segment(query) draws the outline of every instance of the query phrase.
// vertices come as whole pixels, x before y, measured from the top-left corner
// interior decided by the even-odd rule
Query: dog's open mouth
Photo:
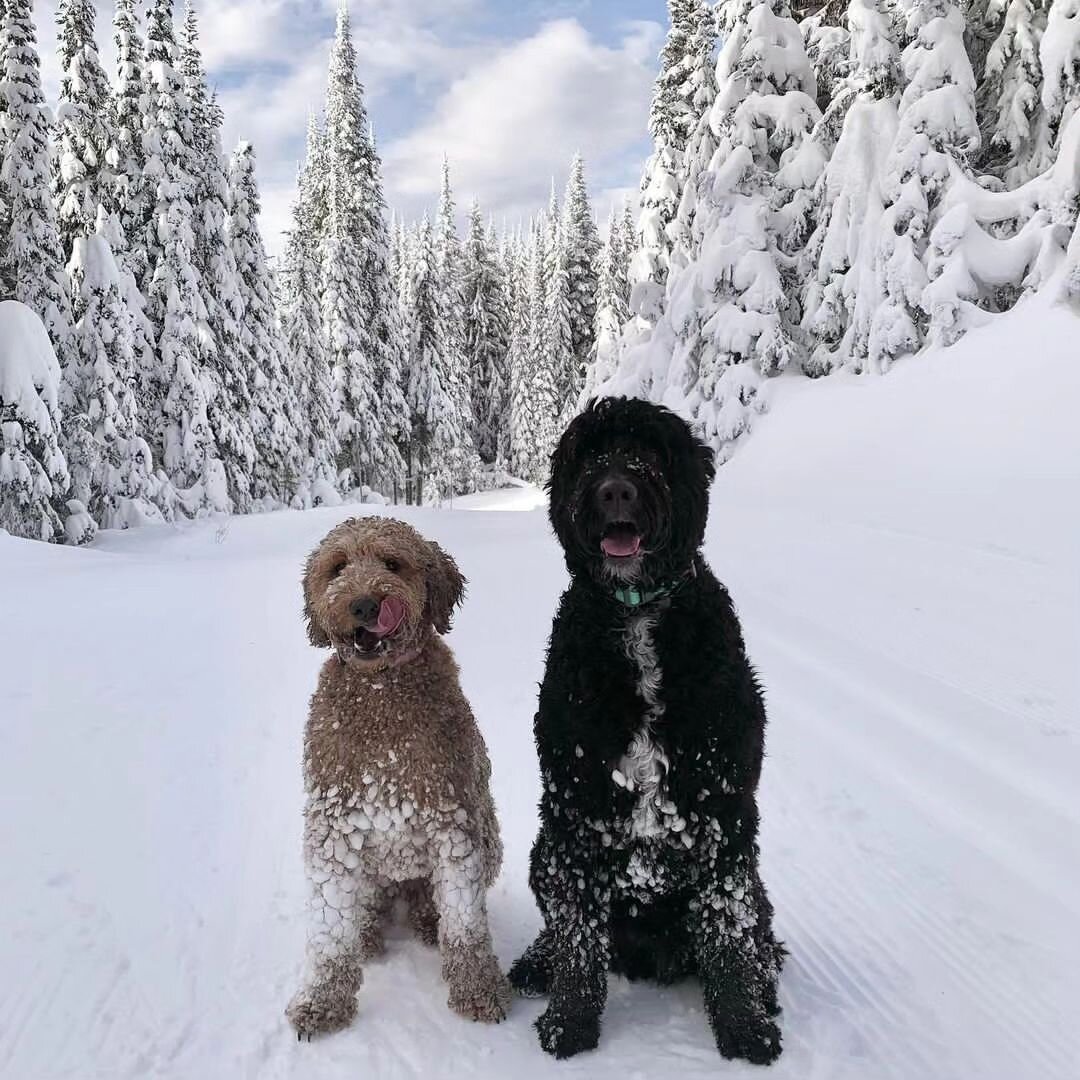
[[[641,536],[636,527],[627,523],[618,523],[610,525],[606,528],[600,545],[605,556],[618,559],[631,558],[639,554],[641,547]]]
[[[373,627],[357,627],[353,636],[353,645],[356,652],[362,656],[369,658],[381,655],[389,649],[391,640],[401,627],[404,621],[406,612],[404,603],[396,597],[385,597],[381,602],[377,621]]]

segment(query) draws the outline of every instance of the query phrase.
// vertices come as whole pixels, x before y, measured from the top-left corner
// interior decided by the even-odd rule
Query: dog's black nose
[[[638,489],[630,478],[621,474],[608,477],[600,483],[596,490],[597,503],[606,520],[614,522],[631,520],[638,504]]]
[[[350,606],[350,612],[355,620],[362,625],[374,622],[379,618],[380,604],[378,600],[368,597],[355,599]]]

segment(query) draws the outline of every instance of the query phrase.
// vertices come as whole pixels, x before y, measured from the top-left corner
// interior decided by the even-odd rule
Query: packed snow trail
[[[1008,322],[994,331],[995,354],[980,333],[944,355],[915,360],[885,379],[781,380],[773,409],[717,480],[706,554],[735,597],[766,691],[771,725],[761,792],[763,871],[790,954],[781,985],[786,1052],[768,1076],[804,1080],[1075,1080],[1080,1074],[1080,842],[1077,651],[1080,640],[1080,440],[1068,402],[1080,402],[1080,367],[1068,353],[1072,317],[1040,310],[1013,341]],[[6,824],[0,835],[0,1074],[5,1078],[438,1078],[766,1076],[716,1054],[694,983],[666,990],[614,979],[599,1050],[558,1065],[541,1053],[531,1024],[544,1003],[518,1000],[504,1025],[470,1025],[447,1010],[437,954],[398,930],[383,961],[369,965],[357,1021],[345,1032],[298,1046],[282,1012],[301,970],[305,888],[300,855],[301,731],[321,654],[307,646],[299,610],[301,560],[348,508],[103,534],[89,551],[0,538],[0,811]],[[521,490],[457,500],[453,510],[396,510],[454,553],[471,584],[450,640],[490,750],[507,860],[489,900],[496,949],[507,966],[530,939],[539,920],[525,881],[539,787],[530,727],[546,636],[565,573],[536,492]]]

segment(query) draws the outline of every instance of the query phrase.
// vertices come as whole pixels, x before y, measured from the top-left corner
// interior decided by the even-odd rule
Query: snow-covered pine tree
[[[5,103],[0,117],[0,203],[5,207],[0,223],[5,229],[0,248],[0,295],[23,302],[43,321],[63,370],[74,361],[73,323],[70,290],[50,187],[49,117],[42,90],[31,0],[6,0],[6,16],[0,29],[0,99]]]
[[[1056,158],[1063,145],[1063,136],[1071,118],[1080,107],[1080,0],[1051,0],[1047,16],[1046,29],[1040,40],[1040,63],[1043,77],[1041,103],[1045,130],[1040,132],[1040,140],[1026,175],[1034,175],[1048,167],[1052,161],[1041,152],[1044,144],[1053,147],[1052,158]]]
[[[450,364],[444,335],[447,321],[440,307],[444,295],[433,226],[426,214],[416,236],[413,276],[409,287],[410,307],[408,322],[410,345],[407,391],[411,436],[408,446],[409,496],[416,503],[434,502],[452,493],[454,443],[465,434],[456,427],[458,416],[449,386]]]
[[[685,269],[674,269],[668,281],[666,312],[656,326],[642,330],[637,319],[623,334],[617,373],[598,392],[632,394],[663,402],[693,417],[723,459],[730,451],[730,443],[747,429],[752,412],[762,406],[758,394],[765,379],[801,359],[796,258],[784,248],[789,217],[783,211],[792,194],[778,176],[819,118],[815,82],[800,33],[782,0],[730,0],[723,10],[724,43],[718,64],[718,92],[710,113],[717,146],[708,174],[701,177],[694,217],[701,248]]]
[[[304,486],[300,494],[301,505],[318,505],[337,500],[337,460],[340,449],[336,431],[333,382],[319,308],[317,239],[313,224],[313,202],[309,169],[301,170],[298,182],[298,195],[293,210],[293,227],[289,234],[285,256],[284,275],[286,303],[283,312],[283,333],[288,364],[296,373],[297,393],[302,421],[300,430]]]
[[[542,260],[540,264],[541,286],[543,291],[544,317],[533,325],[533,348],[546,372],[553,381],[554,391],[551,421],[554,430],[561,431],[576,410],[581,380],[575,377],[576,361],[573,350],[570,289],[566,243],[555,188],[553,181],[547,215],[543,223]]]
[[[343,463],[354,471],[355,481],[390,490],[400,482],[403,466],[400,448],[407,440],[405,397],[403,393],[404,338],[388,262],[389,249],[380,167],[371,136],[361,87],[357,79],[356,58],[348,12],[344,5],[339,9],[330,65],[326,112],[326,224],[323,229],[322,305],[325,329],[333,345]],[[337,260],[337,266],[326,266],[327,256]]]
[[[630,311],[630,300],[632,288],[631,281],[631,269],[632,261],[637,250],[638,237],[635,212],[630,202],[627,198],[624,202],[621,223],[621,245],[619,249],[621,257],[620,273],[617,279],[621,282],[625,279],[625,302],[627,310]]]
[[[890,19],[878,0],[850,0],[848,8],[849,52],[846,77],[834,82],[832,100],[813,137],[818,160],[810,162],[806,182],[814,184],[816,226],[801,257],[804,274],[803,325],[811,339],[811,352],[805,366],[810,374],[821,374],[849,364],[858,371],[867,353],[870,324],[882,299],[873,264],[883,208],[879,180],[896,131],[900,73],[899,56]]]
[[[1003,178],[1008,186],[1015,187],[1041,172],[1050,164],[1053,155],[1050,126],[1043,112],[1040,91],[1043,83],[1040,56],[1040,45],[1047,21],[1048,0],[987,0],[979,25],[972,27],[971,20],[982,5],[966,9],[969,33],[996,30],[985,57],[984,77],[976,89],[976,101],[981,137],[980,152],[975,162],[980,171]]]
[[[584,164],[580,154],[576,154],[572,162],[564,199],[562,223],[562,256],[566,279],[570,336],[570,365],[560,374],[559,391],[561,411],[564,415],[575,411],[595,343],[598,281],[601,243],[589,203],[584,174]]]
[[[867,368],[884,372],[898,356],[916,351],[922,345],[928,318],[922,302],[927,280],[924,257],[936,207],[944,196],[952,162],[963,163],[980,142],[974,102],[975,81],[963,41],[964,19],[951,0],[912,0],[905,29],[912,40],[901,55],[906,84],[899,105],[899,124],[880,179],[885,204],[874,266],[881,302],[876,305],[867,335]]]
[[[675,217],[679,207],[684,177],[684,152],[696,119],[687,89],[688,77],[698,64],[701,32],[712,16],[704,0],[668,0],[669,30],[660,58],[661,69],[656,79],[649,118],[649,129],[653,142],[653,152],[647,162],[641,184],[640,242],[632,270],[633,280],[632,309],[648,322],[655,322],[663,312],[671,249],[668,227]]]
[[[112,129],[113,111],[109,83],[99,59],[95,37],[95,5],[92,0],[62,0],[57,9],[59,63],[62,71],[59,106],[56,118],[56,168],[53,180],[59,227],[65,260],[70,259],[76,238],[92,234],[97,228],[99,207],[111,212],[116,187],[108,152],[117,141]]]
[[[156,338],[156,355],[154,408],[160,400],[160,415],[147,430],[187,513],[231,509],[226,472],[219,458],[208,414],[208,400],[214,390],[205,373],[206,312],[195,267],[197,243],[193,227],[196,191],[192,117],[181,79],[174,66],[177,53],[170,0],[151,0],[147,22],[148,104],[144,135],[145,177],[155,206],[144,236],[148,257],[147,312]]]
[[[365,180],[367,221],[364,274],[370,297],[371,329],[377,377],[376,382],[383,429],[386,438],[375,474],[377,488],[389,495],[401,485],[405,474],[403,450],[409,439],[409,410],[405,395],[405,371],[408,353],[406,336],[394,281],[390,274],[389,257],[390,246],[380,160],[374,140],[374,131],[369,127],[366,133],[368,145],[368,172]]]
[[[715,151],[716,140],[711,125],[711,109],[717,93],[715,49],[717,35],[716,14],[709,4],[703,3],[690,39],[685,63],[689,69],[683,93],[690,107],[691,125],[682,157],[681,191],[675,217],[666,225],[666,234],[670,242],[669,269],[682,270],[696,255],[700,238],[695,226],[698,192],[702,176],[707,174]],[[636,231],[632,242],[624,245],[628,259],[633,263],[638,245]]]
[[[208,387],[208,415],[235,512],[244,513],[251,510],[257,451],[253,429],[253,385],[257,378],[256,361],[246,343],[253,331],[246,313],[234,246],[227,231],[229,216],[229,180],[221,143],[222,113],[208,89],[199,43],[198,19],[191,0],[185,0],[185,18],[181,33],[179,67],[190,109],[191,125],[193,199],[196,266],[208,327],[203,364]]]
[[[545,269],[561,267],[557,252],[553,257],[550,248],[558,233],[558,218],[554,231],[551,227],[551,209],[546,217],[534,222],[528,251],[524,301],[525,315],[523,331],[525,335],[514,381],[511,406],[514,429],[513,438],[515,475],[539,484],[546,481],[550,456],[559,435],[556,367],[551,350],[551,279],[545,277]],[[568,341],[568,323],[564,327]],[[563,276],[556,268],[553,273]]]
[[[78,356],[70,382],[78,419],[72,439],[71,472],[73,496],[85,505],[93,519],[104,529],[122,528],[164,520],[158,505],[159,483],[154,476],[150,448],[138,432],[136,399],[133,390],[133,370],[136,358],[132,320],[127,301],[128,285],[123,271],[116,265],[106,234],[105,209],[101,207],[96,232],[76,238],[69,270],[73,284]]]
[[[286,369],[283,343],[274,308],[272,282],[259,229],[260,200],[255,176],[254,153],[250,144],[242,141],[232,156],[229,171],[229,215],[227,232],[235,263],[243,315],[240,344],[249,359],[248,368],[252,373],[252,420],[256,454],[251,489],[255,498],[288,505],[300,487],[302,467],[300,449],[304,441],[296,393],[296,372]]]
[[[528,347],[529,336],[525,281],[526,277],[524,247],[520,227],[512,232],[504,231],[501,247],[501,257],[505,272],[508,316],[508,335],[506,365],[508,387],[506,429],[507,444],[501,456],[507,467],[516,473],[515,463],[519,456],[517,436],[515,403],[523,400],[522,385],[528,374]]]
[[[624,247],[624,233],[622,227],[622,218],[613,205],[608,224],[608,237],[602,252],[601,270],[597,290],[594,345],[581,397],[583,403],[594,395],[597,387],[611,378],[616,372],[619,337],[623,326],[630,318],[628,303],[628,264]]]
[[[144,174],[146,156],[143,144],[143,128],[149,104],[144,45],[140,35],[136,0],[116,0],[113,25],[116,45],[117,73],[112,100],[112,121],[110,129],[114,142],[107,154],[116,187],[109,200],[118,215],[120,229],[125,242],[123,251],[113,251],[133,274],[137,284],[142,288],[147,282],[147,255],[143,240],[152,204]],[[138,372],[135,378],[141,401],[150,388],[142,386]]]
[[[474,426],[470,384],[471,376],[466,348],[463,255],[456,223],[456,209],[453,197],[448,160],[444,157],[440,198],[435,226],[435,254],[440,294],[439,307],[444,323],[442,337],[445,344],[444,358],[447,364],[446,386],[454,416],[446,422],[462,434],[461,442],[448,449],[450,472],[455,492],[470,492],[477,486],[479,462],[473,440]]]
[[[341,191],[346,181],[337,169],[330,174],[329,209],[325,234],[320,246],[320,303],[323,327],[332,366],[335,395],[336,434],[341,450],[340,465],[349,474],[343,477],[346,490],[373,481],[378,450],[385,440],[378,403],[374,369],[366,352],[367,338],[357,298],[363,295],[363,268],[362,253],[349,228],[348,191]]]
[[[772,209],[788,197],[776,174],[820,116],[816,103],[816,86],[801,35],[783,0],[732,0],[725,9],[728,29],[718,64],[718,89],[710,120],[717,143],[713,168],[702,184],[696,216],[702,237],[698,259],[670,283],[668,309],[677,344],[672,371],[676,383],[654,387],[649,393],[678,402],[685,387],[687,406],[720,453],[746,429],[762,381],[801,359],[795,266],[780,246],[785,220]]]
[[[463,254],[465,350],[470,372],[474,440],[482,461],[489,464],[499,461],[507,446],[509,383],[506,365],[509,340],[509,316],[504,275],[493,246],[492,238],[485,228],[478,203],[474,201],[470,210],[468,235]]]
[[[37,314],[15,300],[0,301],[0,528],[20,537],[58,542],[64,540],[65,496],[71,482],[60,442],[59,366],[49,338]]]

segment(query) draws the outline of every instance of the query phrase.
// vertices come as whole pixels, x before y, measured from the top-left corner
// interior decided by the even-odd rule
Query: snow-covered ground
[[[1073,1080],[1080,1075],[1080,822],[1077,660],[1080,650],[1080,379],[1074,317],[1039,303],[939,355],[908,361],[885,379],[780,380],[771,412],[717,480],[707,555],[736,598],[768,695],[771,723],[762,792],[764,872],[791,955],[782,983],[786,1053],[768,1075],[806,1080]],[[6,1078],[463,1078],[741,1076],[766,1074],[716,1055],[693,984],[666,990],[614,980],[600,1050],[558,1065],[540,1053],[531,1024],[543,1004],[518,1000],[503,1026],[473,1026],[448,1012],[436,954],[400,933],[383,962],[370,966],[357,1022],[347,1032],[298,1046],[281,1013],[299,974],[304,939],[300,828],[302,723],[321,655],[307,646],[300,621],[299,564],[327,529],[355,507],[105,534],[87,551],[0,538],[0,1075]],[[399,512],[453,551],[471,583],[451,641],[491,753],[508,858],[490,901],[497,951],[507,965],[530,938],[538,919],[524,879],[538,796],[530,722],[546,632],[564,572],[534,491],[460,499],[453,510]]]

